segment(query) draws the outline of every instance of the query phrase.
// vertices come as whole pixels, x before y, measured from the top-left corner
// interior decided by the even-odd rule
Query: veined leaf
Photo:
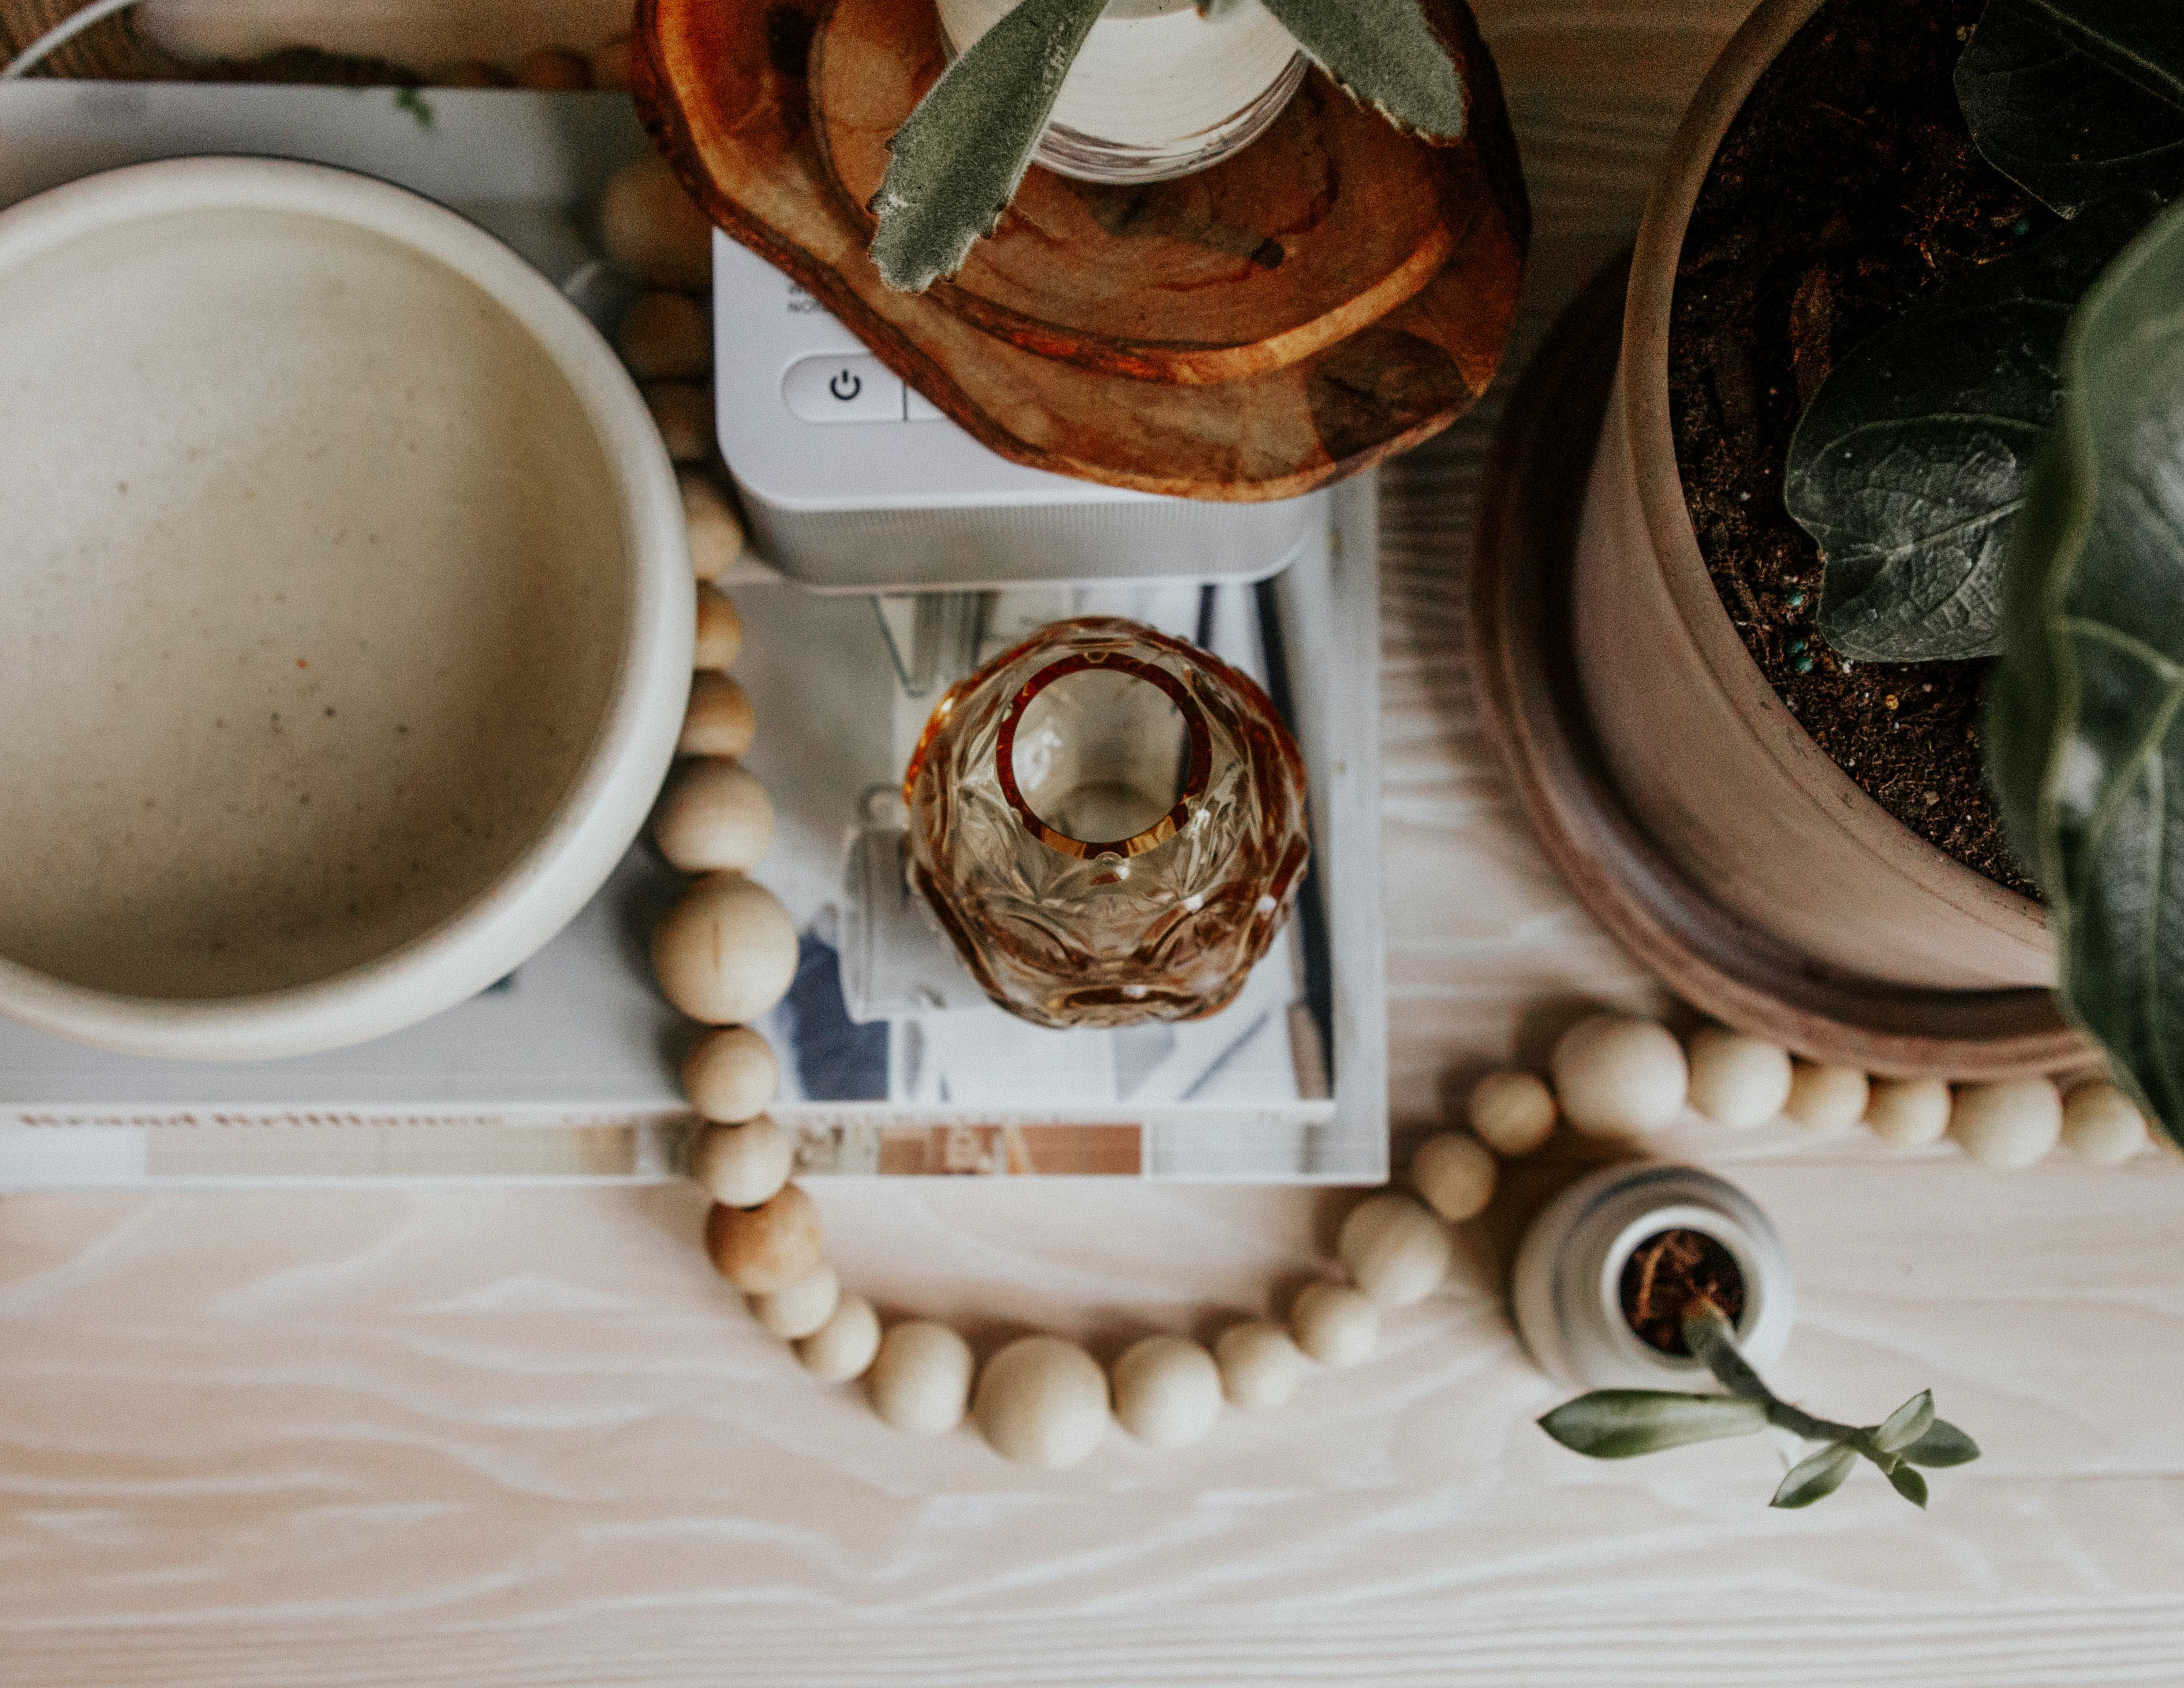
[[[1900,1453],[1916,1443],[1936,1422],[1931,1390],[1927,1390],[1911,1399],[1888,1417],[1875,1431],[1874,1444],[1880,1451],[1892,1454]]]
[[[1989,162],[2059,211],[2070,215],[2120,189],[2151,188],[2165,198],[2184,186],[2184,9],[2170,0],[1991,0],[1954,74],[1959,103],[1980,150]]]
[[[2114,1066],[2173,1137],[2184,1130],[2184,205],[2165,212],[2090,291],[2074,321],[2063,356],[2065,394],[2008,557],[2008,639],[1989,701],[1989,770],[2019,857],[2034,866],[2047,897],[2064,1008],[2106,1047]]]
[[[1987,264],[1898,315],[1836,366],[1814,398],[1792,439],[1783,484],[1786,506],[1821,547],[1825,567],[1818,623],[1832,648],[1857,661],[1956,660],[1995,654],[2002,648],[2003,562],[2034,457],[2057,405],[2062,343],[2071,310],[2092,282],[2154,211],[2152,199],[2130,195],[2107,202],[2016,253]]]
[[[1754,1434],[1767,1428],[1766,1411],[1761,1403],[1736,1397],[1636,1389],[1604,1389],[1580,1396],[1537,1421],[1552,1439],[1574,1450],[1599,1459],[1630,1457],[1700,1441]]]
[[[1453,143],[1467,133],[1469,94],[1446,45],[1432,25],[1420,0],[1263,0],[1265,6],[1306,51],[1352,98],[1377,109],[1398,127],[1430,140]]]
[[[1929,1496],[1928,1486],[1921,1473],[1908,1464],[1897,1463],[1882,1467],[1891,1484],[1900,1495],[1923,1509],[1927,1506]]]
[[[1774,1508],[1802,1508],[1839,1490],[1855,1466],[1858,1456],[1856,1449],[1848,1443],[1835,1443],[1802,1461],[1787,1473],[1769,1504]]]
[[[1069,70],[1106,0],[1022,0],[956,59],[891,139],[889,165],[871,208],[879,221],[871,254],[889,287],[920,293],[940,276],[954,274],[975,242],[991,232],[1020,184]]]
[[[1980,1449],[1974,1439],[1952,1423],[1936,1419],[1919,1438],[1898,1450],[1902,1459],[1913,1464],[1936,1468],[1952,1467],[1972,1462],[1980,1456]]]

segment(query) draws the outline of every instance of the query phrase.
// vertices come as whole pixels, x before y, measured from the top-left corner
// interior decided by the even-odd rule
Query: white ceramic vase
[[[1540,1369],[1571,1389],[1641,1388],[1690,1390],[1712,1387],[1702,1361],[1663,1352],[1641,1339],[1623,1315],[1618,1287],[1624,1265],[1644,1242],[1667,1230],[1690,1229],[1717,1241],[1734,1259],[1744,1284],[1745,1305],[1736,1323],[1739,1349],[1752,1365],[1763,1369],[1781,1355],[1794,1320],[1794,1284],[1786,1255],[1769,1220],[1741,1191],[1708,1172],[1680,1165],[1643,1163],[1610,1165],[1563,1190],[1534,1221],[1519,1247],[1512,1279],[1512,1300],[1519,1335]]]
[[[1110,182],[1152,182],[1202,170],[1245,146],[1278,116],[1304,75],[1307,63],[1292,36],[1256,0],[1229,8],[1216,19],[1201,18],[1192,0],[1112,0],[1072,64],[1036,155],[1039,164],[1079,180]],[[937,0],[943,33],[951,52],[961,52],[1014,8],[1017,0]]]

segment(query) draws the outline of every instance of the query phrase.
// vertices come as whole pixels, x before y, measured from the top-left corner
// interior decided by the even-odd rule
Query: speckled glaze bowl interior
[[[0,1009],[58,1033],[126,1053],[233,1059],[292,1054],[365,1040],[452,1005],[516,966],[588,899],[637,832],[670,759],[688,683],[693,598],[674,475],[636,390],[589,323],[509,249],[454,214],[386,183],[314,165],[255,159],[191,159],[120,170],[57,189],[0,215]]]

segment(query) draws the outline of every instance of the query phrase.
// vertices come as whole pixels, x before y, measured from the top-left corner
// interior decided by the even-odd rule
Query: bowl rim
[[[395,240],[470,281],[515,320],[560,371],[595,432],[619,496],[629,612],[610,699],[576,780],[539,833],[497,881],[451,916],[378,958],[307,984],[247,995],[199,999],[153,998],[81,986],[0,955],[0,1011],[42,1031],[125,1055],[206,1060],[268,1059],[318,1053],[384,1036],[457,1004],[506,976],[559,931],[597,892],[641,829],[673,758],[691,679],[695,597],[677,474],[636,385],[598,330],[559,290],[502,242],[453,210],[375,176],[328,165],[280,159],[214,155],[124,165],[53,187],[0,211],[0,275],[75,240],[140,221],[198,212],[264,210],[315,216]]]

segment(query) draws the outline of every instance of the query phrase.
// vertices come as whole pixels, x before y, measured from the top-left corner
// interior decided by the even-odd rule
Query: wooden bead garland
[[[1781,1117],[1812,1132],[1864,1125],[1892,1147],[1925,1149],[1952,1137],[1968,1157],[1997,1168],[2029,1166],[2061,1143],[2092,1165],[2115,1165],[2148,1147],[2147,1121],[2127,1096],[2106,1082],[2081,1083],[2066,1097],[2046,1079],[1952,1087],[1940,1081],[1872,1079],[1853,1070],[1795,1061],[1778,1047],[1719,1027],[1702,1028],[1685,1045],[1658,1022],[1607,1013],[1581,1019],[1555,1045],[1550,1082],[1523,1071],[1488,1072],[1469,1091],[1469,1132],[1442,1132],[1418,1145],[1410,1168],[1414,1196],[1392,1188],[1366,1197],[1341,1225],[1336,1252],[1351,1282],[1311,1283],[1297,1296],[1287,1326],[1250,1317],[1223,1330],[1212,1349],[1167,1333],[1134,1342],[1107,1372],[1080,1346],[1050,1334],[1017,1339],[978,1365],[969,1344],[947,1325],[914,1318],[887,1328],[825,1261],[817,1208],[791,1179],[795,1143],[764,1114],[779,1082],[775,1052],[755,1026],[794,981],[799,943],[794,923],[772,895],[741,875],[761,858],[772,831],[772,808],[760,784],[733,761],[749,750],[756,726],[748,696],[724,671],[740,654],[744,629],[733,602],[712,588],[742,554],[742,524],[707,468],[711,433],[687,393],[675,393],[662,422],[677,456],[698,595],[696,671],[680,750],[686,760],[655,814],[655,837],[668,862],[696,877],[655,933],[655,969],[671,1002],[710,1028],[684,1059],[683,1087],[705,1126],[692,1146],[691,1174],[712,1196],[705,1244],[718,1272],[745,1295],[760,1327],[788,1341],[814,1377],[841,1383],[861,1378],[875,1415],[906,1434],[946,1435],[970,1417],[997,1452],[1036,1468],[1060,1471],[1091,1456],[1112,1421],[1149,1447],[1178,1449],[1209,1434],[1225,1407],[1258,1412],[1284,1405],[1314,1372],[1365,1363],[1379,1343],[1384,1309],[1412,1305],[1442,1283],[1454,1259],[1450,1226],[1475,1218],[1492,1200],[1501,1160],[1536,1151],[1563,1118],[1581,1132],[1629,1137],[1658,1131],[1686,1111],[1742,1130]],[[710,236],[671,179],[649,161],[616,179],[604,211],[610,249],[629,273],[663,290],[704,286]],[[641,300],[620,342],[641,377],[688,379],[710,366],[695,305],[666,293]]]

